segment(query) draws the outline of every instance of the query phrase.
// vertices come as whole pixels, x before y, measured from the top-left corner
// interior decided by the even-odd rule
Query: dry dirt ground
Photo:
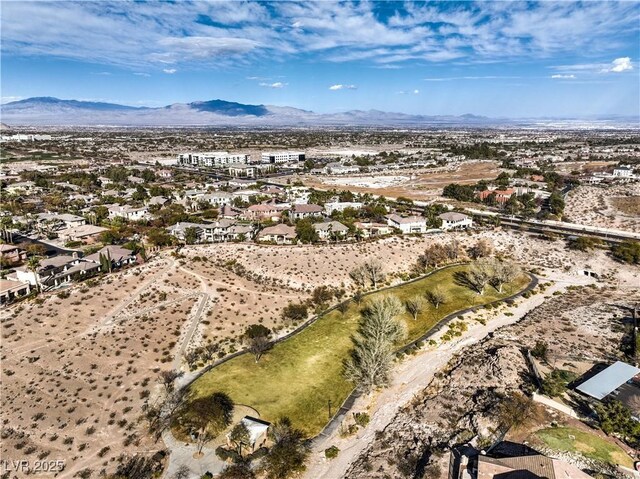
[[[634,232],[640,232],[640,183],[631,183],[633,184],[610,186],[580,186],[569,193],[566,201],[565,214],[570,222],[593,226],[619,229]]]
[[[481,237],[490,238],[500,253],[513,256],[526,266],[550,273],[588,268],[596,271],[613,285],[638,284],[638,272],[614,263],[602,253],[567,253],[562,242],[544,242],[509,231],[489,231],[480,233],[382,239],[369,243],[322,246],[261,246],[250,244],[223,244],[194,246],[181,249],[183,257],[175,258],[166,251],[148,263],[89,282],[4,308],[0,313],[2,377],[2,459],[64,459],[67,467],[61,477],[70,477],[85,469],[91,469],[95,478],[101,470],[113,471],[118,455],[157,450],[161,446],[146,439],[143,425],[137,422],[144,402],[161,388],[157,373],[180,365],[181,352],[209,342],[222,343],[223,351],[233,351],[245,325],[261,321],[271,327],[282,328],[278,311],[289,302],[308,297],[310,290],[321,284],[352,290],[348,270],[367,259],[378,258],[390,273],[408,271],[422,251],[433,242],[449,242],[455,237],[462,245],[471,245]],[[399,281],[398,275],[390,275],[388,283]]]
[[[306,175],[296,179],[301,179],[306,186],[322,189],[347,189],[354,192],[375,194],[393,198],[400,197],[406,197],[414,200],[425,201],[435,200],[441,195],[443,187],[451,183],[470,184],[483,180],[494,180],[499,174],[498,162],[486,160],[484,161],[470,161],[443,168],[414,170],[398,170],[387,175],[376,174],[372,175],[365,174],[341,176],[319,175]]]
[[[492,435],[492,429],[497,426],[500,404],[509,394],[526,390],[530,385],[529,372],[521,347],[534,347],[536,341],[543,339],[548,343],[550,359],[565,368],[573,368],[575,363],[600,361],[609,362],[624,358],[621,348],[629,315],[625,308],[640,300],[640,289],[622,291],[607,287],[597,288],[583,287],[560,296],[554,296],[528,314],[518,323],[498,330],[492,335],[478,344],[466,348],[454,357],[444,369],[434,377],[428,387],[414,397],[374,439],[348,470],[346,478],[414,477],[415,470],[427,471],[424,476],[433,479],[447,477],[448,455],[444,453],[449,447],[470,440],[474,442]],[[519,430],[511,431],[513,439],[525,437],[535,430],[549,426],[552,415],[547,412],[541,411]],[[577,456],[570,461],[583,466],[593,466]],[[570,420],[572,426],[588,430],[586,426]],[[555,421],[563,421],[562,417],[555,414]],[[626,447],[627,452],[632,456],[635,452]]]

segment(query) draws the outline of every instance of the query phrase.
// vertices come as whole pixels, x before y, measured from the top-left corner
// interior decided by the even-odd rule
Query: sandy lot
[[[443,187],[451,183],[471,184],[483,180],[491,180],[496,178],[501,171],[498,167],[499,163],[494,161],[488,160],[484,161],[471,161],[442,168],[413,170],[411,174],[397,173],[385,175],[350,175],[345,177],[324,175],[308,175],[300,177],[305,185],[321,189],[333,188],[341,186],[354,192],[376,194],[394,198],[402,196],[416,200],[426,201],[436,199],[441,195]]]
[[[626,184],[611,187],[597,186],[581,186],[571,191],[567,198],[565,212],[570,221],[587,225],[613,228],[640,233],[640,183]]]

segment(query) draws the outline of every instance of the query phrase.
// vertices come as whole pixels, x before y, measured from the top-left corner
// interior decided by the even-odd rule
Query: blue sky
[[[323,113],[362,108],[425,114],[475,114],[512,117],[547,116],[640,115],[640,2],[379,2],[169,2],[121,1],[61,2],[3,1],[1,14],[1,83],[3,103],[36,95],[151,106],[218,98],[246,103],[291,106]]]

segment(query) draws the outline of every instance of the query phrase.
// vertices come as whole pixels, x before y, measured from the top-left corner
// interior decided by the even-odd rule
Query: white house
[[[341,223],[336,221],[328,221],[330,222],[317,223],[313,225],[314,228],[318,234],[319,238],[323,240],[338,239],[345,239],[349,231],[349,228]]]
[[[290,212],[290,217],[295,220],[306,218],[317,217],[321,217],[323,212],[323,208],[321,206],[313,204],[294,204]]]
[[[614,177],[625,178],[631,178],[635,175],[633,175],[633,171],[630,167],[626,166],[618,166],[613,169],[613,175]]]
[[[471,227],[473,223],[472,218],[464,214],[455,212],[447,212],[439,215],[439,217],[442,221],[441,229],[447,231],[445,230],[460,229],[465,229]]]
[[[386,215],[387,224],[392,227],[400,230],[403,234],[426,233],[427,227],[425,218],[417,216],[402,217],[396,214]]]
[[[111,205],[107,207],[109,211],[109,218],[121,217],[131,221],[136,221],[148,218],[148,208],[145,206],[136,208],[131,206],[125,205]]]
[[[363,204],[359,202],[330,202],[325,204],[325,211],[327,215],[331,215],[335,211],[343,212],[345,209],[350,208],[357,210],[362,208]]]

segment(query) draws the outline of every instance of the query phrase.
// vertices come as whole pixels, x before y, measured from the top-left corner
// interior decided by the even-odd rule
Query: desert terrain
[[[88,476],[113,469],[120,455],[164,449],[163,444],[150,442],[139,419],[145,402],[153,400],[162,387],[159,372],[171,369],[190,370],[183,356],[195,355],[190,366],[198,368],[239,348],[238,340],[247,325],[260,322],[282,334],[287,331],[280,317],[280,309],[291,301],[305,300],[316,286],[325,285],[354,291],[348,272],[366,259],[380,259],[389,273],[386,284],[398,283],[412,267],[418,255],[430,244],[455,240],[465,248],[486,237],[501,255],[509,256],[553,281],[555,272],[562,272],[557,279],[585,268],[597,272],[606,284],[622,287],[638,284],[638,269],[619,265],[602,252],[567,252],[563,241],[550,242],[500,229],[473,234],[459,233],[417,237],[392,237],[371,242],[320,246],[266,246],[247,244],[194,245],[182,248],[179,253],[162,252],[147,263],[5,308],[1,312],[3,401],[9,409],[3,424],[2,456],[6,457],[64,459],[67,467],[59,477]],[[202,356],[203,346],[213,345],[208,358]]]
[[[600,186],[580,186],[569,192],[566,203],[565,214],[570,222],[587,225],[611,228],[634,232],[640,232],[640,183],[604,187]]]
[[[296,176],[295,179],[300,179],[307,186],[320,189],[344,188],[356,193],[368,193],[393,198],[404,197],[419,201],[432,201],[440,198],[443,187],[451,183],[470,184],[483,180],[493,180],[501,173],[498,162],[490,160],[484,161],[469,161],[462,164],[454,164],[443,167],[430,169],[400,170],[390,175],[370,174],[348,175],[342,176],[320,175],[312,175]]]

